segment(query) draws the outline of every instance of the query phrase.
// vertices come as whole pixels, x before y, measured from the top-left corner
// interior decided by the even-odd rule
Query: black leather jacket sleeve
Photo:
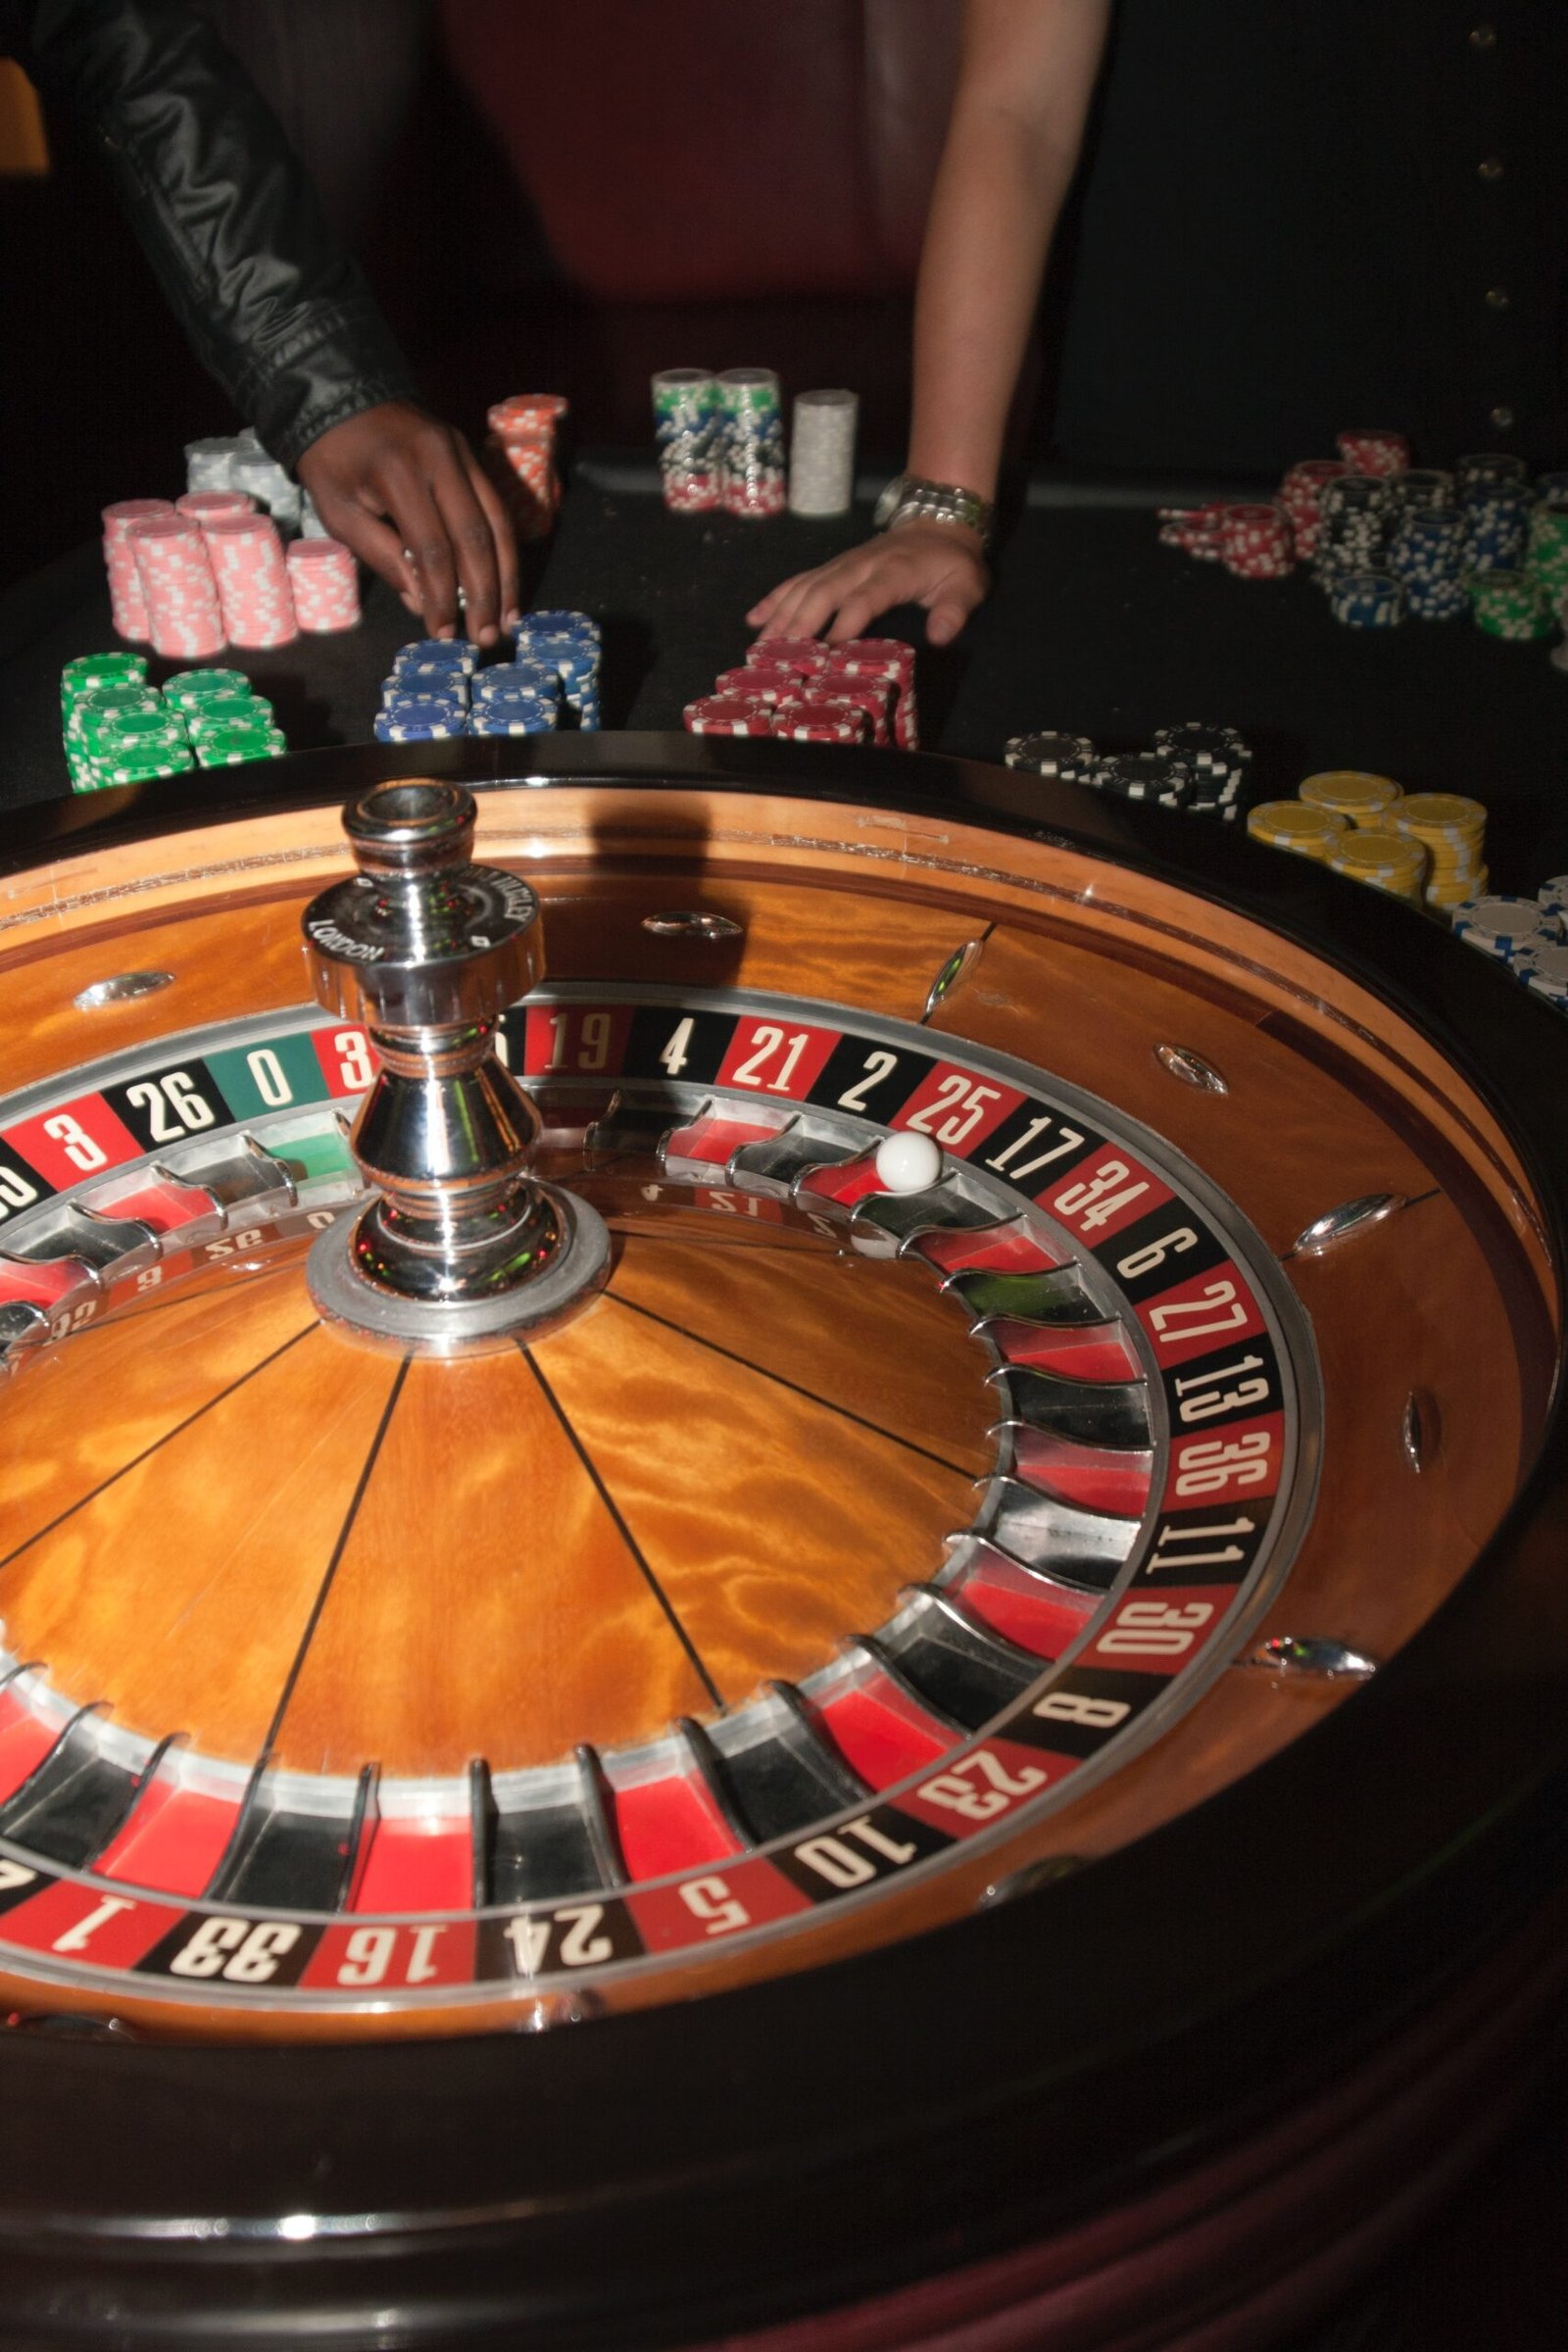
[[[357,267],[331,235],[304,172],[271,112],[233,54],[192,8],[166,0],[0,0],[0,51],[16,56],[45,93],[66,98],[85,117],[105,153],[142,247],[197,354],[276,458],[288,466],[326,428],[382,400],[418,397],[411,373]]]

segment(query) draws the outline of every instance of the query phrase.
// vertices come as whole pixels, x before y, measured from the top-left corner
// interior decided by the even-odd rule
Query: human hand
[[[950,644],[990,590],[990,578],[980,535],[957,523],[910,521],[884,533],[815,568],[784,580],[746,614],[748,623],[775,636],[802,637],[823,633],[835,644],[862,634],[876,616],[898,604],[912,603],[927,611],[926,639],[935,646]]]
[[[377,404],[320,434],[301,456],[296,469],[329,533],[347,545],[397,591],[410,612],[421,615],[429,637],[453,637],[459,632],[459,586],[463,590],[466,633],[482,646],[492,644],[521,616],[515,537],[505,509],[461,433],[408,402]]]

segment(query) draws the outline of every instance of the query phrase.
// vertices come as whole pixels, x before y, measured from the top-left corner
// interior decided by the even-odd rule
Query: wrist
[[[983,550],[990,538],[994,516],[993,503],[976,490],[962,483],[905,472],[895,477],[884,489],[873,514],[874,528],[885,530],[910,527],[917,523],[967,532]]]

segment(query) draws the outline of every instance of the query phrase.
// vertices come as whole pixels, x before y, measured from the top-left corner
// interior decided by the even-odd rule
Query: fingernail
[[[504,616],[504,627],[509,631],[514,630],[520,623],[521,614],[519,610],[513,608],[508,610]]]

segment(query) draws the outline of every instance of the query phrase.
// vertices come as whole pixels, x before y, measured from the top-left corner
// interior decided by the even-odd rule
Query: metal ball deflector
[[[363,1019],[381,1065],[356,1120],[351,1144],[365,1179],[379,1195],[352,1224],[342,1219],[313,1246],[307,1270],[313,1298],[325,1316],[370,1334],[439,1353],[556,1320],[601,1286],[609,1265],[608,1232],[589,1204],[535,1180],[528,1171],[540,1122],[534,1106],[495,1054],[496,1019],[544,976],[539,901],[521,878],[471,861],[476,809],[472,795],[457,785],[414,780],[377,785],[348,807],[343,820],[360,871],[315,898],[303,916],[307,958],[317,999],[339,1017]]]

